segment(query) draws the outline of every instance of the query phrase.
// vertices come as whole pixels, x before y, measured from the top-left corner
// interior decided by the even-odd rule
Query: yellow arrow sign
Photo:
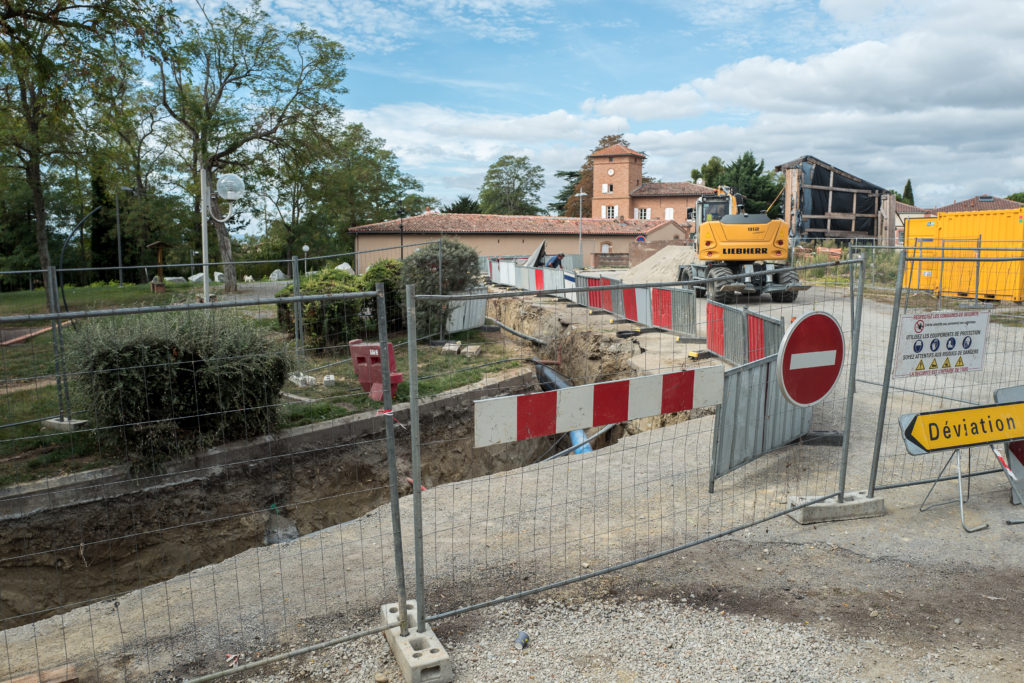
[[[908,453],[916,455],[953,448],[975,446],[1020,439],[1024,439],[1024,402],[1018,402],[900,416],[900,421]]]

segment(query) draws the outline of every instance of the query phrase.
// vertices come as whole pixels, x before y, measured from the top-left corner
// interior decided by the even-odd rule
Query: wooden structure
[[[156,278],[150,282],[151,291],[156,292],[161,292],[165,291],[165,284],[163,272],[164,256],[164,249],[172,246],[162,241],[157,241],[145,246],[150,249],[157,249],[157,254],[158,272]]]
[[[806,156],[775,167],[775,171],[785,173],[785,220],[789,226],[791,235],[807,238],[864,238],[884,240],[886,236],[883,225],[892,223],[879,221],[883,197],[889,194],[887,190],[850,174],[812,156]]]

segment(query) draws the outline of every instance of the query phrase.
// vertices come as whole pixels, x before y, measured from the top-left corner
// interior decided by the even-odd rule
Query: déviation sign
[[[1024,438],[1024,401],[967,408],[902,415],[899,419],[908,453],[918,455],[955,448],[977,446]]]

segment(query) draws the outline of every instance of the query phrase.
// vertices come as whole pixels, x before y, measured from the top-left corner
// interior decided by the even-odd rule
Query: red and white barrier
[[[482,447],[621,422],[673,412],[717,405],[722,402],[724,379],[723,367],[719,365],[567,388],[561,390],[480,400],[474,403],[475,423],[475,447]]]

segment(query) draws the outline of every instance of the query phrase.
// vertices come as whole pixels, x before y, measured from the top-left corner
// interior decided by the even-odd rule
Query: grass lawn
[[[113,285],[79,287],[65,285],[64,294],[69,310],[82,310],[182,303],[194,300],[194,293],[203,291],[200,283],[198,287],[193,283],[168,283],[164,293],[152,293],[148,284],[126,284],[123,288]],[[37,288],[31,291],[27,290],[0,293],[0,317],[16,315],[42,313],[47,312],[45,289]]]

